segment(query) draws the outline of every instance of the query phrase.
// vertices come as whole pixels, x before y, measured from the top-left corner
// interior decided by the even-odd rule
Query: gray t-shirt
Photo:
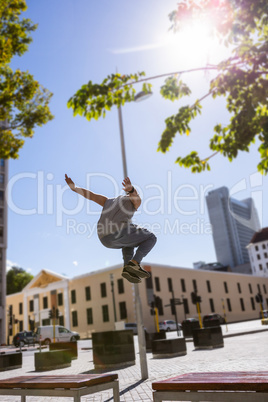
[[[131,201],[129,196],[123,195],[125,196],[119,196],[115,198],[107,199],[104,205],[97,227],[97,232],[100,239],[105,236],[110,234],[115,233],[121,230],[128,225],[131,221],[131,219],[136,211],[132,202]]]

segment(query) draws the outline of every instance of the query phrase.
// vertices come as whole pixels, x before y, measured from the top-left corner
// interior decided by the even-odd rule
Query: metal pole
[[[139,292],[138,284],[134,284],[135,300],[135,305],[137,321],[138,335],[138,340],[140,360],[141,374],[141,378],[144,380],[148,378],[148,371],[146,355],[146,343],[143,323],[142,312],[141,302]],[[119,125],[120,133],[121,147],[123,166],[123,171],[124,177],[127,177],[127,170],[126,157],[123,126],[122,114],[121,105],[118,108]]]
[[[121,151],[122,155],[123,169],[124,178],[126,178],[128,176],[127,172],[126,155],[125,146],[124,135],[123,126],[122,113],[121,104],[118,108],[119,125],[120,133]]]
[[[180,296],[182,297],[183,306],[184,312],[184,318],[186,321],[186,312],[184,299],[184,295]]]
[[[111,289],[113,302],[114,316],[114,321],[117,322],[116,309],[115,301],[114,286],[113,274],[110,274]]]
[[[176,326],[177,335],[180,336],[179,330],[178,328],[178,324],[177,313],[174,294],[173,288],[173,284],[171,282],[172,287],[171,291],[172,295],[173,305],[174,310],[174,314],[175,318]]]

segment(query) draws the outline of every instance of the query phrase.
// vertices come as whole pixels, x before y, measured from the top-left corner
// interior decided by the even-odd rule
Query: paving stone
[[[268,345],[268,332],[264,331],[257,333],[246,333],[260,329],[260,319],[255,322],[248,322],[235,324],[231,324],[228,329],[228,333],[236,334],[240,332],[241,335],[224,339],[224,347],[210,350],[195,350],[192,342],[187,342],[187,355],[179,357],[164,359],[154,359],[151,353],[147,353],[147,359],[149,379],[142,381],[141,378],[137,338],[135,337],[136,365],[112,371],[118,373],[120,389],[120,401],[125,402],[142,401],[147,402],[152,401],[152,396],[151,383],[157,380],[161,380],[181,374],[192,372],[225,371],[230,371],[237,370],[241,371],[254,370],[262,370],[267,367]],[[84,350],[81,349],[91,346],[91,341],[79,341],[79,346],[78,359],[72,361],[71,367],[42,373],[43,375],[94,373],[92,349]],[[3,379],[23,375],[41,375],[35,371],[34,362],[34,352],[32,351],[23,352],[23,365],[21,369],[3,372],[0,373],[0,378]],[[82,398],[82,402],[105,402],[112,401],[112,391],[108,391],[103,392],[88,396]],[[27,402],[72,402],[73,398],[39,397],[27,397]],[[0,402],[19,402],[21,397],[5,396],[0,396]],[[166,337],[175,337],[177,333],[169,333]]]

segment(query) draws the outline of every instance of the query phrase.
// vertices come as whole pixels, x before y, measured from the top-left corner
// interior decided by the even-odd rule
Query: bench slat
[[[24,376],[16,377],[3,380],[0,380],[0,389],[24,388],[33,389],[37,389],[41,388],[45,389],[62,388],[80,388],[86,386],[92,386],[97,384],[101,384],[112,381],[118,379],[118,374],[80,374],[78,375],[56,375],[46,376],[48,375]]]
[[[200,390],[249,391],[261,391],[268,392],[268,371],[253,371],[251,372],[221,372],[191,373],[181,375],[176,377],[161,381],[152,383],[152,390],[179,391],[191,390],[194,391]]]

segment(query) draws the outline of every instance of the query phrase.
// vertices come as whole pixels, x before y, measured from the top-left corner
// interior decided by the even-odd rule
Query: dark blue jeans
[[[103,245],[108,248],[118,249],[122,249],[123,258],[125,266],[132,258],[139,263],[140,263],[144,257],[148,254],[155,244],[157,239],[153,233],[148,230],[133,224],[131,224],[126,227],[120,231],[103,237],[100,240]]]

